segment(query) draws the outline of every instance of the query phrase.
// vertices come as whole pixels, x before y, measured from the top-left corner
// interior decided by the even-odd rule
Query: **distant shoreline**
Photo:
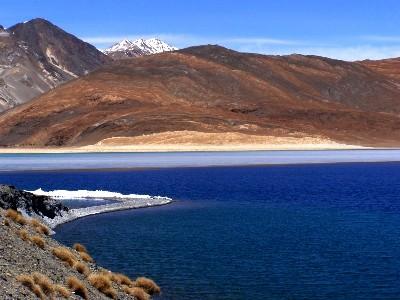
[[[400,162],[400,149],[338,149],[308,150],[298,151],[294,150],[278,151],[257,151],[223,152],[219,151],[201,152],[116,152],[112,153],[100,152],[94,153],[90,152],[70,153],[12,153],[0,155],[0,173],[27,172],[46,172],[95,171],[123,171],[147,169],[214,167],[222,167],[294,165],[324,164],[345,163]]]
[[[306,136],[298,134],[297,136],[274,136],[247,134],[236,132],[230,132],[218,133],[189,131],[186,130],[182,131],[170,131],[130,137],[112,137],[101,140],[95,144],[82,146],[40,147],[20,147],[0,148],[0,153],[105,153],[124,152],[128,153],[153,152],[226,152],[249,151],[278,151],[297,150],[301,151],[310,150],[350,150],[373,149],[373,147],[341,143],[327,138],[316,136]]]
[[[334,150],[394,150],[399,148],[384,147],[379,148],[340,144],[307,144],[277,145],[258,145],[251,144],[247,145],[223,145],[219,146],[213,145],[143,145],[121,146],[96,146],[98,145],[79,147],[45,148],[0,148],[0,154],[30,154],[75,153],[134,153],[157,152],[233,152],[256,151],[311,151]]]

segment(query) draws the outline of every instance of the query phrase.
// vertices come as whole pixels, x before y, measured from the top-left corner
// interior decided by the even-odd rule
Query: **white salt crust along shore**
[[[89,191],[85,190],[73,191],[59,190],[46,192],[40,189],[30,192],[37,195],[46,195],[60,200],[64,199],[75,200],[80,200],[84,199],[89,200],[113,200],[119,202],[115,203],[94,206],[83,208],[71,209],[62,215],[52,219],[45,217],[41,219],[48,224],[49,227],[53,229],[59,225],[81,218],[94,215],[124,210],[143,208],[166,205],[174,201],[171,198],[158,196],[140,195],[133,194],[125,195],[118,193],[103,191]]]

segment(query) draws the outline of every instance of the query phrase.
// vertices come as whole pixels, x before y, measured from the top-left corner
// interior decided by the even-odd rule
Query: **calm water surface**
[[[92,169],[154,168],[199,166],[227,166],[250,165],[291,164],[300,164],[346,162],[373,162],[400,161],[400,150],[338,150],[334,151],[253,151],[231,152],[181,152],[159,153],[84,153],[62,154],[0,154],[0,171],[13,171],[18,170],[22,171],[31,170]]]
[[[133,277],[141,275],[150,276],[160,284],[163,290],[162,299],[400,299],[400,163],[379,163],[357,164],[342,164],[247,167],[181,168],[150,170],[108,171],[0,173],[0,182],[11,183],[25,189],[101,189],[119,192],[170,196],[178,201],[174,204],[163,207],[112,213],[82,219],[59,227],[55,238],[68,245],[78,241],[86,245],[98,263],[114,271],[125,273]]]

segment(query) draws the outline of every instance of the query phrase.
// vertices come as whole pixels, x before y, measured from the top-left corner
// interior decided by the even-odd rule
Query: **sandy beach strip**
[[[184,152],[207,151],[238,151],[285,150],[340,150],[363,149],[373,149],[364,146],[339,143],[326,138],[318,137],[297,136],[283,137],[252,135],[234,132],[220,133],[210,133],[187,131],[178,131],[174,132],[168,132],[132,137],[115,137],[105,139],[93,145],[78,147],[26,147],[0,148],[0,153],[76,153],[105,152]]]

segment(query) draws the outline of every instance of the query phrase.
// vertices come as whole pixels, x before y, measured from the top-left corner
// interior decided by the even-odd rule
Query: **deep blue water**
[[[174,204],[162,207],[119,212],[86,218],[59,227],[55,237],[67,245],[77,242],[85,244],[98,263],[114,271],[125,273],[132,277],[146,275],[157,281],[163,289],[163,299],[400,299],[400,163],[371,163],[367,164],[341,164],[245,167],[193,168],[125,171],[53,172],[0,174],[0,182],[11,183],[24,189],[101,189],[119,192],[170,196],[178,201]]]

